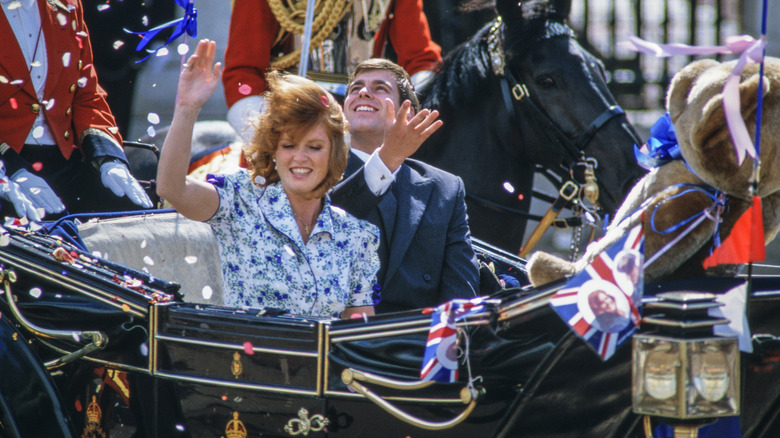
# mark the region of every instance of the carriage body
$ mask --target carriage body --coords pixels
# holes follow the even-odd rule
[[[561,284],[541,289],[505,290],[493,295],[489,308],[460,322],[469,338],[469,365],[456,383],[407,388],[417,381],[431,316],[419,311],[374,316],[365,320],[337,320],[297,317],[272,309],[237,309],[181,301],[176,284],[157,279],[147,273],[97,258],[53,237],[11,229],[9,244],[0,249],[4,290],[0,298],[2,359],[0,437],[56,436],[230,437],[249,436],[489,436],[642,436],[641,419],[630,411],[630,347],[621,348],[613,359],[602,363],[567,327],[547,305],[547,299]],[[760,353],[748,356],[742,423],[747,436],[770,436],[777,431],[779,351],[771,341]],[[776,335],[780,282],[772,280],[754,297],[751,321],[755,332]],[[345,369],[396,382],[395,387],[368,379],[354,383],[344,377]],[[472,401],[462,398],[468,376],[477,377],[478,393]],[[89,350],[89,333],[102,332],[103,346]],[[378,402],[355,388],[355,383],[377,397]],[[396,410],[395,415],[379,405],[383,402]],[[65,355],[80,356],[72,361],[61,361]]]

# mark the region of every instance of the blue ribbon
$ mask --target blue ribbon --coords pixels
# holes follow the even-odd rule
[[[647,170],[651,170],[676,159],[681,159],[682,155],[669,114],[665,113],[650,129],[651,136],[647,142],[648,154],[641,152],[638,147],[634,144],[634,153],[638,163],[642,167]]]
[[[197,37],[197,8],[194,7],[194,0],[173,0],[185,10],[182,18],[176,19],[143,32],[134,32],[124,29],[128,33],[142,36],[141,40],[136,47],[136,51],[141,51],[145,49],[150,54],[135,62],[138,63],[144,61],[161,49],[186,32],[190,37]],[[166,42],[155,49],[146,49],[146,47],[161,31],[176,26],[173,32]]]

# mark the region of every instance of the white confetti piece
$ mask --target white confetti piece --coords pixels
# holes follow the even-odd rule
[[[185,258],[185,262],[189,264],[193,264],[197,263],[198,259],[197,256],[186,256]]]
[[[143,258],[143,262],[148,265],[152,266],[155,264],[153,259],[149,256],[144,256]]]
[[[180,424],[178,424],[175,426],[178,431],[183,432],[185,431],[185,429],[184,425]]]
[[[77,331],[76,333],[75,331],[71,334],[73,339],[77,342],[81,342],[80,336]]]
[[[37,299],[41,297],[42,295],[42,290],[40,289],[41,288],[35,287],[31,289],[30,288],[29,294],[33,297]]]
[[[207,285],[203,287],[202,292],[202,297],[207,300],[212,298],[213,292],[212,288],[208,285]]]
[[[142,356],[147,357],[149,353],[149,348],[147,344],[148,343],[142,343],[140,346],[140,352]]]
[[[10,82],[10,85],[21,85],[25,82],[21,79],[17,79]]]
[[[41,67],[41,64],[42,65],[40,61],[33,61],[30,66],[34,68]]]
[[[88,80],[88,78],[84,77],[82,77],[77,80],[78,87],[84,88],[87,84]]]
[[[156,135],[156,131],[154,127],[153,126],[149,126],[146,131],[148,136],[151,137],[155,137]]]
[[[0,236],[0,247],[4,247],[9,245],[10,243],[10,235],[9,233],[5,233],[1,235]]]
[[[113,47],[115,51],[116,50],[120,48],[125,44],[124,41],[118,40],[117,40],[113,43]]]
[[[144,247],[145,249],[147,245],[147,242],[145,238],[141,243],[140,246],[143,250]]]
[[[31,188],[30,191],[33,195],[37,195],[37,194],[41,193],[41,189],[37,187],[33,187],[35,188]]]
[[[106,11],[106,10],[110,9],[110,5],[108,4],[100,4],[98,5],[97,6],[97,10],[100,12]]]
[[[147,116],[147,121],[150,123],[155,125],[160,123],[160,118],[158,114],[153,112],[149,112]]]
[[[21,8],[21,2],[19,1],[14,1],[10,3],[9,2],[8,9],[10,10],[14,10],[19,8],[20,6]]]
[[[113,134],[117,134],[118,132],[118,127],[113,126],[108,128],[108,131]]]
[[[51,110],[53,107],[55,103],[55,99],[49,99],[48,101],[44,101],[46,111],[47,110]]]
[[[83,38],[88,36],[88,34],[84,31],[80,31],[76,33],[76,35]]]
[[[144,15],[141,20],[144,27],[149,25],[149,20],[148,16]]]
[[[164,47],[162,48],[161,48],[156,52],[156,56],[159,57],[167,56],[169,53],[168,49]]]
[[[44,129],[42,126],[38,126],[34,128],[32,132],[33,137],[37,139],[42,137],[44,134]]]
[[[284,245],[284,248],[287,253],[292,256],[295,256],[295,253],[292,248],[288,245]]]
[[[4,76],[0,75],[0,83],[7,84],[9,83],[8,79]]]
[[[102,258],[102,253],[99,251],[94,251],[93,250],[92,255],[98,258]]]
[[[179,44],[177,48],[177,53],[180,55],[184,55],[188,53],[190,49],[188,45],[183,43],[181,44]]]
[[[63,66],[65,67],[69,67],[71,60],[71,54],[72,53],[68,52],[64,54],[63,54],[62,58]]]
[[[58,13],[57,15],[57,19],[60,25],[64,27],[65,26],[67,25],[67,17],[62,13]]]
[[[504,190],[505,190],[510,193],[514,193],[515,190],[512,184],[508,182],[504,182],[503,185]]]

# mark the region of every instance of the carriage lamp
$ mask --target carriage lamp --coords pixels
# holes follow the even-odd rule
[[[656,302],[646,303],[640,333],[633,336],[632,393],[633,412],[639,414],[666,418],[664,422],[674,427],[676,436],[696,437],[698,428],[713,421],[718,417],[739,415],[740,405],[739,349],[736,337],[717,337],[713,335],[713,326],[729,323],[728,319],[710,317],[707,310],[719,306],[714,294],[695,292],[669,292],[658,294]]]

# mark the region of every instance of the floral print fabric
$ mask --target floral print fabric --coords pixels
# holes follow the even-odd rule
[[[209,221],[219,246],[222,265],[224,305],[236,307],[267,307],[284,309],[293,314],[313,316],[339,317],[346,307],[373,305],[372,294],[379,266],[378,249],[378,227],[366,221],[358,219],[331,204],[327,197],[308,242],[304,244],[287,197],[279,181],[264,187],[252,184],[246,171],[242,170],[234,174],[213,176],[209,175],[208,181],[215,185],[220,199],[220,205],[216,214]]]

